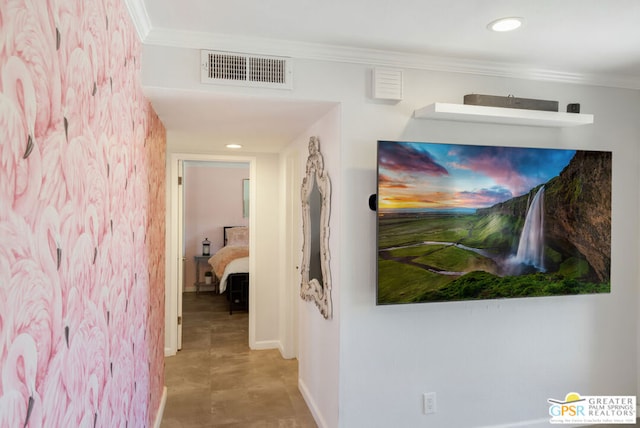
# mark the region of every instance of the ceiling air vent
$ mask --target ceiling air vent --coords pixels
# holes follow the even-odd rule
[[[201,55],[201,83],[207,83],[285,89],[292,89],[292,70],[290,58],[251,55],[235,53],[210,51],[202,50]]]

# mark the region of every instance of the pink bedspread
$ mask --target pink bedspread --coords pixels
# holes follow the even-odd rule
[[[232,261],[239,258],[248,257],[249,253],[249,249],[248,246],[228,246],[222,248],[213,255],[208,261],[212,267],[214,272],[219,279],[223,276],[226,266]]]

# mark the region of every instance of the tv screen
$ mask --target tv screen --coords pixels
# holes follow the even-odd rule
[[[377,305],[393,304],[603,293],[610,292],[611,240],[611,190],[612,152],[575,150],[467,145],[421,142],[377,141]]]

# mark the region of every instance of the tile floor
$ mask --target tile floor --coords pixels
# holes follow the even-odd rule
[[[297,360],[284,360],[278,350],[251,351],[248,346],[248,314],[244,312],[235,312],[230,316],[225,296],[211,293],[185,293],[183,297],[183,349],[175,356],[165,358],[165,384],[167,388],[167,398],[161,428],[198,428],[211,427],[234,428],[313,428],[317,426],[297,387]]]
[[[248,313],[235,311],[230,317],[226,297],[209,293],[185,293],[183,300],[183,348],[176,356],[165,358],[165,382],[168,392],[161,428],[203,428],[207,427],[238,428],[311,428],[317,427],[297,387],[297,360],[283,360],[278,350],[251,351],[248,347]],[[605,428],[614,425],[598,425],[592,427]]]

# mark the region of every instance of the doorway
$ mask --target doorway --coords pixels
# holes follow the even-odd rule
[[[215,289],[215,279],[207,282],[205,274],[212,271],[208,261],[209,257],[214,256],[224,245],[224,227],[249,227],[249,163],[235,162],[185,161],[183,175],[183,200],[184,206],[183,237],[182,244],[185,257],[184,284],[184,292],[211,291]]]
[[[168,277],[166,282],[165,305],[165,356],[175,355],[181,347],[182,327],[182,294],[184,290],[184,283],[185,267],[187,256],[185,242],[183,191],[184,169],[185,162],[222,163],[244,164],[248,165],[250,182],[255,184],[256,176],[256,159],[252,157],[178,153],[173,153],[170,157],[167,173],[169,209],[167,211],[167,267]],[[248,340],[250,348],[255,341],[256,314],[254,293],[249,293],[249,335]],[[249,215],[249,254],[255,254],[255,216]],[[256,273],[255,257],[249,257],[249,268],[250,290]],[[256,197],[255,186],[249,186],[249,206],[255,206]]]

